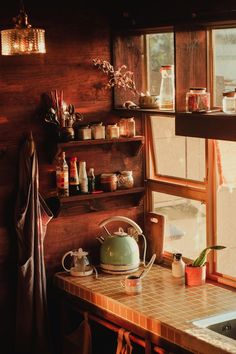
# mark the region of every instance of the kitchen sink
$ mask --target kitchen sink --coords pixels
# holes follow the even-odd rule
[[[212,316],[205,318],[204,318],[191,322],[195,325],[201,328],[207,328],[215,332],[225,336],[236,340],[236,311],[230,311],[232,312],[228,312],[213,316]]]

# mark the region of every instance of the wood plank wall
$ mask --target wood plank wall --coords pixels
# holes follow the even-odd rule
[[[45,28],[46,32],[46,39],[47,55],[41,55],[6,57],[0,56],[0,151],[6,149],[5,153],[0,155],[0,314],[0,350],[2,354],[13,353],[14,333],[16,273],[16,240],[13,228],[12,218],[17,185],[19,144],[25,132],[32,131],[36,142],[39,161],[40,181],[40,190],[44,197],[55,191],[54,174],[55,167],[49,162],[43,120],[40,114],[41,94],[53,89],[64,90],[65,102],[74,104],[78,110],[84,114],[86,122],[93,121],[115,122],[120,118],[118,114],[112,113],[112,96],[110,91],[99,90],[106,77],[92,66],[92,58],[99,57],[107,60],[111,59],[110,46],[111,37],[109,26],[105,17],[98,11],[74,8],[37,8],[31,10],[32,17],[31,21],[33,25]],[[61,259],[64,253],[71,249],[83,247],[91,251],[94,261],[98,260],[99,245],[95,239],[101,232],[97,224],[109,216],[116,214],[127,216],[135,220],[141,225],[143,220],[143,204],[134,207],[128,203],[128,198],[121,198],[113,202],[109,201],[104,209],[101,201],[101,212],[78,214],[75,206],[70,210],[49,223],[45,241],[45,256],[48,279],[52,276],[55,271],[61,270]],[[106,172],[121,169],[130,169],[135,171],[137,182],[141,186],[143,176],[142,155],[124,157],[122,149],[103,151],[89,148],[89,152],[83,152],[89,161],[89,168],[94,162],[95,172],[106,168]],[[2,23],[6,28],[11,23],[6,20],[16,14],[19,9],[12,6],[6,12],[6,18],[3,9],[1,13]],[[141,134],[141,124],[137,120],[137,131]],[[78,159],[82,158],[82,152],[78,151]]]

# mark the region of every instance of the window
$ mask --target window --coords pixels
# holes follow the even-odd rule
[[[146,35],[147,49],[147,89],[151,95],[159,95],[160,91],[161,79],[160,67],[164,65],[174,65],[174,36],[173,32],[168,32],[166,33],[160,33],[150,34]]]
[[[236,28],[230,28],[226,29],[216,29],[212,31],[213,43],[214,76],[213,80],[214,88],[214,106],[222,106],[222,92],[225,91],[235,90],[236,86],[236,70],[235,66],[236,60]]]

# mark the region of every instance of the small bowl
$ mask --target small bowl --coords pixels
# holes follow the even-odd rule
[[[152,95],[148,96],[140,96],[139,99],[139,104],[140,108],[159,108],[159,96],[155,95]]]

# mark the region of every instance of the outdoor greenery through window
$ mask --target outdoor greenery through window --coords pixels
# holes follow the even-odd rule
[[[147,46],[147,86],[148,90],[151,95],[159,95],[160,91],[161,79],[160,67],[164,65],[174,65],[174,32],[169,32],[167,33],[161,33],[149,34],[146,36]]]
[[[214,77],[213,81],[214,87],[214,106],[222,106],[222,93],[225,91],[235,91],[236,85],[236,28],[225,28],[223,29],[216,29],[212,31],[213,41],[213,57]]]

